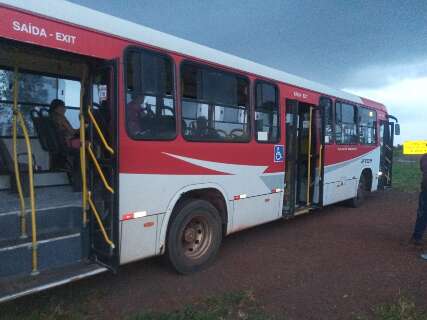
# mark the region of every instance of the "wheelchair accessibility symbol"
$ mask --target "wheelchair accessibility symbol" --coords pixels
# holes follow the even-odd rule
[[[283,162],[284,160],[284,145],[275,145],[274,148],[274,162]]]

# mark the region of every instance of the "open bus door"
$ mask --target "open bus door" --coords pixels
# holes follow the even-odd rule
[[[115,272],[119,265],[119,228],[118,205],[118,158],[117,154],[118,144],[117,71],[118,61],[108,61],[92,70],[90,79],[91,83],[89,92],[91,102],[87,111],[88,132],[86,154],[88,176],[87,177],[87,211],[90,243],[89,258]]]
[[[394,134],[399,135],[400,128],[398,124],[389,120],[394,120],[397,122],[396,118],[392,116],[387,116],[388,120],[381,120],[380,123],[380,172],[382,172],[381,178],[379,180],[379,189],[391,188],[392,184],[392,176],[393,154]]]
[[[285,151],[286,149],[285,168],[285,179],[284,202],[283,206],[284,210],[284,216],[292,216],[295,210],[296,182],[295,184],[296,176],[297,152],[297,139],[298,117],[298,101],[294,100],[286,100],[286,107],[285,119],[286,131],[286,144]]]
[[[285,121],[286,125],[286,137],[285,184],[283,213],[285,217],[304,213],[314,206],[318,206],[320,197],[319,182],[318,176],[320,172],[317,167],[319,156],[320,116],[319,109],[312,105],[294,100],[286,100],[286,107]]]

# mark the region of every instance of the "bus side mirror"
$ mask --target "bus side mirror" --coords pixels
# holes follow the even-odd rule
[[[395,126],[395,135],[400,135],[400,124],[396,123]]]

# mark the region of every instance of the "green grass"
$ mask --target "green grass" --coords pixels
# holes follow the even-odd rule
[[[360,316],[355,319],[359,320],[427,320],[427,313],[418,310],[414,302],[407,298],[403,297],[399,297],[396,303],[388,304],[384,304],[373,308],[371,316]]]
[[[256,301],[252,292],[232,292],[219,296],[209,298],[200,302],[185,306],[181,309],[170,312],[144,312],[133,315],[125,315],[125,319],[130,320],[242,320],[271,320],[275,319],[265,313]],[[58,320],[93,319],[97,314],[88,314],[89,304],[95,303],[100,294],[92,291],[77,292],[74,290],[65,290],[60,294],[53,296],[43,294],[37,295],[34,299],[28,298],[6,305],[0,306],[0,320]]]
[[[259,306],[251,292],[238,292],[236,293],[228,293],[218,297],[210,298],[202,302],[187,306],[180,310],[173,312],[160,313],[158,312],[149,312],[138,314],[128,319],[131,320],[215,320],[219,319],[224,320],[264,320],[273,319],[273,317],[268,316]]]
[[[395,161],[393,165],[393,188],[399,191],[408,192],[417,192],[420,188],[421,177],[421,173],[417,162],[413,163],[403,163]]]
[[[91,289],[71,286],[64,286],[56,291],[56,295],[52,295],[50,291],[43,292],[38,294],[22,298],[12,302],[0,305],[0,320],[63,320],[86,319],[89,304],[95,300],[100,296],[100,292]]]
[[[406,192],[415,192],[419,191],[420,187],[421,177],[421,172],[419,168],[419,161],[417,157],[402,156],[401,150],[395,149],[394,155],[393,170],[393,188],[396,190]]]

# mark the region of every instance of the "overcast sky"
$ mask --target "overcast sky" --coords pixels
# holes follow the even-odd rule
[[[227,0],[126,0],[119,1],[107,0],[71,0],[76,3],[199,43],[341,89],[383,102],[402,124],[402,134],[398,142],[410,139],[427,139],[427,0],[387,1],[374,0],[370,1],[272,0],[247,1]]]

